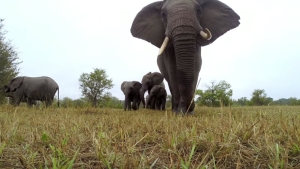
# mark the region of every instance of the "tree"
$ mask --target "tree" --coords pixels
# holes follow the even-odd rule
[[[4,85],[8,84],[11,79],[15,77],[19,74],[19,70],[17,67],[21,62],[17,60],[19,59],[18,54],[14,47],[11,45],[11,41],[7,40],[6,39],[4,35],[7,33],[3,30],[4,25],[3,22],[5,20],[1,19],[0,20],[0,86],[1,90]],[[6,102],[5,101],[5,94],[2,92],[0,92],[0,103]]]
[[[100,106],[102,107],[113,108],[121,109],[123,108],[123,104],[122,104],[123,102],[117,98],[113,96],[109,95],[109,96],[105,98],[103,102],[102,101]]]
[[[61,102],[60,100],[61,104],[60,102],[61,107],[68,108],[69,107],[73,107],[73,100],[72,99],[68,97],[64,97],[62,100]]]
[[[233,92],[230,84],[223,80],[216,84],[215,83],[217,82],[213,81],[212,81],[210,85],[205,84],[207,85],[204,86],[208,89],[204,90],[200,90],[200,89],[196,91],[196,95],[200,96],[197,99],[197,103],[201,105],[217,107],[222,105],[224,106],[228,106],[231,104],[231,100],[230,97],[232,96]]]
[[[113,87],[112,80],[113,79],[108,79],[108,77],[105,70],[96,68],[95,70],[94,68],[94,72],[89,73],[85,73],[81,74],[80,79],[79,77],[80,88],[82,92],[82,94],[94,107],[98,106],[100,102],[105,100],[105,99],[111,94],[107,91]]]
[[[242,97],[237,100],[235,100],[233,101],[234,105],[239,106],[251,106],[252,105],[251,101],[246,98],[248,97]]]
[[[267,98],[267,95],[264,89],[255,89],[252,94],[252,96],[251,101],[252,105],[258,106],[267,105],[273,101],[273,99],[271,98]]]

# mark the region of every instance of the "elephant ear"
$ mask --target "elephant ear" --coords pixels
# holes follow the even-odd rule
[[[121,88],[122,91],[125,95],[124,91],[125,93],[125,85],[126,81],[124,81],[123,83],[122,81]]]
[[[139,92],[142,87],[142,84],[140,82],[136,81],[132,81],[133,83],[133,88],[135,92]]]
[[[9,85],[9,89],[5,90],[9,92],[14,92],[23,82],[24,77],[17,77],[11,80]]]
[[[163,5],[164,1],[157,1],[146,6],[138,13],[134,19],[134,20],[131,27],[131,33],[133,37],[139,38],[151,43],[152,44],[159,48],[160,48],[162,44],[165,37],[165,32],[163,24],[161,20],[161,9]]]
[[[208,28],[212,35],[212,39],[208,40],[203,39],[200,35],[196,41],[202,46],[204,46],[208,45],[213,42],[219,37],[221,36],[228,31],[235,28],[240,25],[239,19],[240,19],[239,15],[228,6],[225,4],[217,0],[197,0],[197,2],[201,5],[202,11],[202,15],[197,17],[200,21],[200,25],[204,28]]]

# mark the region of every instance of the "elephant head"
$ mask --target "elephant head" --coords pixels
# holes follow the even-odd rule
[[[4,85],[4,92],[8,93],[12,92],[14,92],[18,89],[16,88],[19,88],[23,82],[24,77],[17,77],[13,79],[12,79],[9,84],[10,85]]]
[[[8,85],[4,85],[3,90],[6,94],[6,97],[9,97],[13,99],[13,100],[17,100],[21,101],[23,96],[23,91],[19,91],[17,95],[16,93],[17,89],[21,87],[22,83],[23,83],[24,77],[17,77],[13,79],[12,79]]]
[[[143,105],[144,109],[145,108],[145,104],[144,95],[147,90],[149,95],[152,88],[154,85],[158,85],[160,84],[164,86],[163,79],[164,81],[164,78],[161,73],[157,72],[153,72],[153,73],[150,72],[148,73],[147,74],[143,76],[142,81],[142,86],[140,90],[140,97],[142,101]]]
[[[188,105],[192,100],[195,88],[197,74],[196,67],[200,65],[195,60],[196,56],[201,51],[199,47],[208,45],[228,31],[237,27],[240,23],[239,21],[240,17],[227,5],[217,0],[164,0],[152,3],[144,7],[136,16],[132,24],[131,31],[132,36],[149,42],[159,48],[160,48],[158,55],[163,57],[174,58],[174,63],[176,67],[176,72],[167,72],[169,73],[176,74],[176,83],[180,94],[180,98],[175,100],[180,100],[181,109],[187,109]]]

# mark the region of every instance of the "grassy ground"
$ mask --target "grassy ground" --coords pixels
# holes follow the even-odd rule
[[[125,112],[121,110],[85,108],[84,109],[58,108],[39,109],[35,108],[1,106],[0,111],[0,168],[113,168],[225,168],[300,168],[300,107],[247,107],[225,108],[197,108],[193,117],[185,117],[175,116],[170,112],[144,110]]]

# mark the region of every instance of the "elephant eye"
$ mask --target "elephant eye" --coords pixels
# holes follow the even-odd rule
[[[166,21],[166,16],[165,12],[162,11],[161,13],[161,17],[163,21]]]

